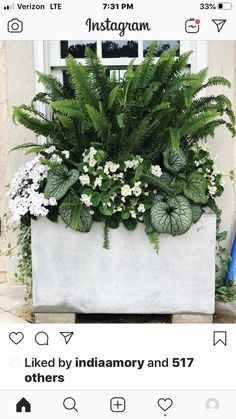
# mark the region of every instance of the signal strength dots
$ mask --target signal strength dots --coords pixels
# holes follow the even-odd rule
[[[4,6],[4,10],[13,10],[15,8],[15,4],[14,3],[6,6]]]

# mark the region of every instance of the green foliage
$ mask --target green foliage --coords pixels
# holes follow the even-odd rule
[[[183,187],[183,191],[184,195],[194,203],[197,204],[206,204],[208,200],[208,197],[206,193],[207,191],[207,183],[203,176],[199,173],[197,172],[193,172],[187,175],[186,182]]]
[[[196,204],[192,204],[191,206],[193,219],[193,223],[197,223],[197,221],[201,218],[203,211],[201,206]]]
[[[127,158],[136,153],[140,155],[146,160],[156,163],[167,147],[171,147],[176,152],[201,138],[214,134],[216,128],[221,125],[225,125],[234,137],[235,133],[235,119],[230,100],[224,95],[199,97],[199,92],[211,86],[223,85],[230,88],[230,83],[222,77],[213,77],[207,80],[207,69],[203,69],[199,73],[191,74],[186,71],[187,63],[192,52],[185,53],[176,58],[176,48],[163,52],[160,58],[155,62],[155,56],[157,45],[154,41],[150,47],[146,56],[141,64],[135,68],[133,61],[129,65],[123,80],[119,82],[113,75],[109,76],[107,71],[95,53],[88,49],[86,51],[86,65],[79,64],[71,55],[66,61],[71,88],[66,90],[57,79],[51,75],[38,73],[39,80],[43,85],[46,92],[37,94],[29,107],[24,105],[14,108],[14,120],[37,134],[45,137],[60,150],[67,149],[71,152],[71,158],[76,164],[80,163],[83,151],[95,141],[100,144],[100,148],[108,153],[108,159],[115,160],[122,158]],[[42,102],[50,109],[52,116],[50,120],[36,110],[36,102]]]
[[[109,250],[110,245],[109,236],[109,228],[107,224],[105,222],[103,232],[103,248],[107,250]]]
[[[127,230],[132,231],[137,227],[137,220],[133,218],[130,218],[126,220],[123,220],[123,224]]]
[[[167,148],[163,153],[164,157],[164,164],[165,166],[171,173],[176,174],[185,168],[185,167],[187,163],[185,153],[181,150],[177,152],[171,148]]]
[[[70,188],[79,178],[79,174],[77,170],[73,169],[70,172],[65,165],[60,165],[49,171],[46,186],[44,192],[45,197],[48,198],[53,197],[58,200],[64,197],[67,192]]]
[[[188,231],[192,224],[193,219],[191,207],[188,200],[183,196],[180,195],[174,198],[167,198],[166,202],[161,202],[154,205],[151,210],[151,222],[156,231],[160,233],[170,234],[174,236],[181,235]]]
[[[27,292],[27,298],[30,298],[32,295],[32,263],[31,240],[31,229],[29,225],[22,224],[20,227],[20,231],[17,238],[17,246],[18,250],[17,254],[18,258],[18,269],[15,275],[16,281],[26,286]]]
[[[160,245],[159,235],[157,231],[153,231],[149,233],[148,232],[148,237],[150,242],[153,246],[153,247],[157,254],[159,253]]]
[[[71,192],[72,193],[67,194],[60,205],[59,209],[59,213],[65,224],[69,226],[74,230],[82,232],[89,232],[91,228],[92,222],[92,217],[88,210],[81,202],[77,195]]]

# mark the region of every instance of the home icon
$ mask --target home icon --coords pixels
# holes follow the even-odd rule
[[[24,398],[22,398],[16,405],[16,412],[31,412],[31,404]]]

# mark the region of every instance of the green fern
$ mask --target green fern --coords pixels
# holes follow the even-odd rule
[[[109,236],[109,228],[107,224],[105,222],[103,230],[103,248],[107,250],[109,250],[110,245]]]
[[[122,81],[118,81],[114,74],[110,76],[95,53],[86,49],[86,66],[79,63],[71,56],[67,57],[66,62],[71,88],[65,89],[55,77],[47,74],[38,73],[40,82],[44,85],[45,91],[36,95],[30,106],[23,105],[13,109],[15,122],[19,123],[37,134],[48,138],[49,142],[54,144],[61,150],[69,148],[71,153],[71,158],[76,164],[80,164],[83,151],[95,142],[101,143],[101,147],[108,153],[108,159],[115,160],[122,158],[130,158],[135,154],[140,154],[145,160],[158,163],[165,149],[171,145],[174,151],[187,147],[198,139],[209,135],[214,136],[216,128],[223,125],[235,136],[235,117],[231,102],[227,96],[222,94],[199,97],[199,92],[207,87],[222,85],[230,88],[230,84],[224,77],[212,77],[207,80],[207,68],[202,70],[195,74],[187,71],[188,62],[191,52],[187,52],[176,58],[176,53],[179,46],[163,52],[156,62],[157,43],[152,43],[141,65],[135,66],[134,60],[131,61]],[[47,118],[43,113],[38,111],[37,102],[44,103],[46,107],[50,109],[51,119]]]
[[[149,240],[157,254],[159,253],[160,247],[160,237],[158,232],[156,231],[154,231],[148,234],[147,235],[149,239]]]

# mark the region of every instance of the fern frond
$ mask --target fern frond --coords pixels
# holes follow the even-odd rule
[[[112,109],[113,105],[115,104],[119,97],[120,91],[121,93],[121,88],[119,84],[118,84],[110,91],[107,103],[107,107],[108,109]]]
[[[85,102],[96,108],[99,106],[98,94],[94,86],[90,76],[88,72],[85,67],[81,64],[76,62],[76,61],[70,54],[66,60],[67,64],[67,68],[70,76],[71,81],[75,90],[76,95],[76,99],[81,100],[81,99]]]
[[[85,105],[87,112],[90,118],[95,130],[100,138],[104,139],[105,140],[107,139],[110,127],[110,123],[105,114],[98,111],[93,107],[87,104],[88,105]]]
[[[47,94],[49,94],[53,100],[55,100],[61,97],[63,97],[64,93],[64,88],[63,86],[57,78],[50,74],[45,74],[37,71],[36,73],[38,76],[38,80],[41,84],[42,83],[46,90]]]
[[[101,62],[96,53],[91,50],[92,49],[86,48],[85,56],[87,69],[88,71],[91,75],[93,79],[95,88],[98,89],[99,92],[104,101],[107,101],[108,91],[108,81],[107,70],[105,66],[101,64]]]
[[[110,245],[109,236],[109,228],[107,224],[105,222],[103,232],[103,248],[107,250],[109,250]]]
[[[30,116],[29,112],[28,112],[20,107],[14,107],[13,110],[13,118],[14,122],[18,122],[19,123],[28,129],[32,131],[38,135],[41,135],[45,137],[52,136],[55,132],[55,126],[53,122],[44,120],[41,120],[32,116]]]
[[[202,128],[207,124],[211,122],[215,119],[221,115],[217,112],[207,111],[207,112],[200,113],[202,114],[192,116],[187,119],[180,128],[180,134],[181,138],[186,136],[190,136],[200,129]]]
[[[167,193],[170,195],[174,195],[174,192],[172,188],[168,186],[166,182],[165,182],[153,175],[149,174],[142,174],[141,177],[144,180],[149,184],[154,186]]]
[[[60,100],[53,102],[51,102],[50,106],[56,111],[68,116],[77,118],[81,118],[82,114],[82,108],[81,103],[79,100],[71,99],[62,99],[64,100]]]
[[[153,232],[146,235],[148,236],[150,242],[152,245],[157,254],[159,253],[160,247],[160,237],[158,232],[156,231]]]

